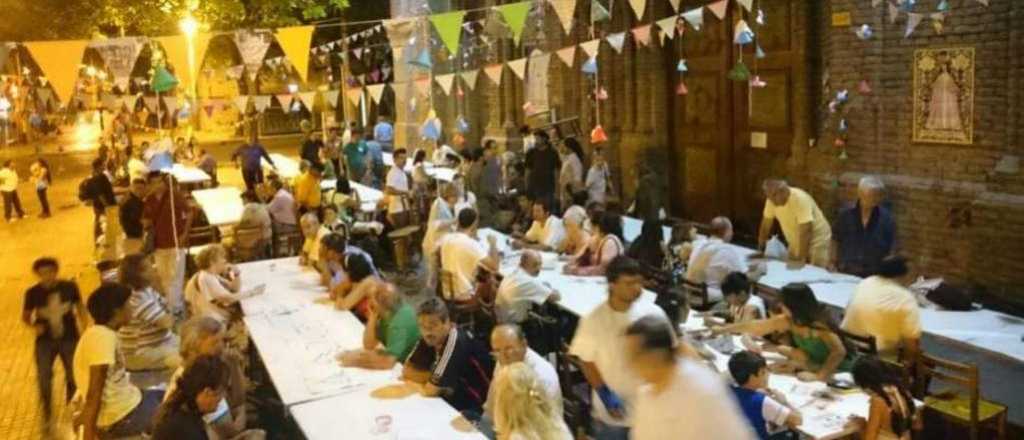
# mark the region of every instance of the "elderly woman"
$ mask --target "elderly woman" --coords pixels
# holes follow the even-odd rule
[[[566,212],[562,220],[565,232],[565,238],[557,251],[562,255],[573,257],[581,255],[587,247],[591,239],[590,234],[583,228],[587,218],[586,212],[581,209],[579,211],[571,210]]]
[[[164,399],[173,395],[178,381],[188,366],[192,365],[199,357],[212,356],[221,359],[228,370],[228,380],[224,396],[215,412],[206,418],[206,430],[210,439],[262,440],[266,436],[262,430],[247,430],[245,406],[246,394],[246,382],[243,357],[235,351],[226,347],[225,340],[226,329],[222,323],[211,317],[196,317],[184,323],[181,329],[181,357],[184,363],[174,372]]]
[[[253,289],[245,292],[241,292],[241,280],[239,270],[227,262],[227,250],[220,244],[212,244],[202,251],[195,260],[199,270],[189,281],[186,286],[186,299],[192,316],[211,316],[222,322],[227,322],[233,316],[229,307],[242,299],[262,293],[262,288]]]

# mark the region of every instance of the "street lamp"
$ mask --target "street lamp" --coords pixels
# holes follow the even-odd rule
[[[197,82],[192,72],[197,72],[195,56],[194,38],[200,27],[200,23],[189,13],[179,21],[179,27],[186,38],[188,53],[188,76],[190,83],[186,85],[188,91],[193,99],[198,99],[197,92]],[[198,116],[196,121],[198,125]]]

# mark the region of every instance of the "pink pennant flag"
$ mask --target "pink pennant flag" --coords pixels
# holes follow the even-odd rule
[[[359,106],[363,91],[361,87],[357,87],[355,88],[351,88],[347,90],[346,95],[349,100],[354,106]]]
[[[282,108],[287,109],[291,103],[293,99],[292,94],[288,93],[286,94],[281,94],[275,95],[277,100]]]
[[[491,80],[496,85],[500,86],[501,84],[504,64],[496,64],[484,68],[485,73]]]
[[[518,78],[523,79],[525,78],[525,74],[526,68],[527,58],[522,58],[510,61],[507,63],[509,67],[515,74]]]
[[[646,46],[650,45],[650,38],[651,26],[650,24],[638,27],[632,29],[633,39],[639,44]]]
[[[688,94],[688,89],[684,82],[681,80],[676,89],[676,94],[679,95],[684,95]]]
[[[574,63],[575,56],[576,50],[576,45],[558,50],[556,53],[559,59],[569,67],[573,67]]]
[[[595,98],[600,101],[607,100],[608,98],[608,94],[605,88],[604,87],[600,87],[595,93]]]
[[[706,6],[718,19],[722,20],[725,16],[727,11],[728,5],[728,0],[720,0],[720,1],[706,5]]]

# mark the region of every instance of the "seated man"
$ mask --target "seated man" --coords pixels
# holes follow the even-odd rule
[[[512,244],[516,247],[524,247],[546,251],[558,250],[565,237],[565,232],[561,221],[558,217],[551,215],[550,209],[546,202],[538,200],[533,202],[532,208],[533,222],[529,230],[523,235],[522,240],[518,240]]]
[[[291,193],[288,192],[280,179],[270,179],[269,185],[273,192],[272,198],[268,205],[268,209],[274,223],[279,229],[291,231],[297,229],[297,209],[295,200]]]
[[[253,191],[246,191],[241,194],[241,198],[244,204],[242,215],[237,228],[256,229],[260,231],[259,235],[252,234],[240,236],[237,245],[243,248],[248,249],[256,248],[265,252],[265,248],[260,249],[260,246],[269,246],[272,240],[273,235],[272,220],[267,205],[261,202],[257,194]]]
[[[883,259],[877,269],[878,274],[865,279],[858,284],[847,306],[841,328],[856,335],[874,337],[880,357],[892,360],[902,357],[903,362],[913,363],[919,350],[921,327],[918,304],[913,293],[903,286],[908,280],[909,271],[905,257],[893,256]]]
[[[346,351],[339,356],[338,360],[345,366],[372,369],[391,369],[396,363],[406,359],[421,336],[413,307],[404,302],[392,284],[386,283],[377,283],[376,287],[370,295],[369,313],[363,335],[363,349]]]
[[[531,304],[541,304],[547,301],[556,302],[560,299],[559,293],[546,284],[539,281],[537,277],[541,270],[542,262],[540,254],[535,251],[527,250],[521,255],[519,267],[512,273],[504,277],[498,288],[495,305],[499,321],[518,324],[524,322],[527,318]]]
[[[450,274],[450,283],[443,278],[440,281],[451,285],[442,284],[445,296],[456,301],[471,301],[474,293],[474,281],[478,267],[493,272],[498,272],[499,260],[495,236],[488,236],[488,248],[477,240],[478,217],[475,210],[470,207],[461,211],[458,215],[458,231],[447,235],[440,246],[441,268]]]
[[[141,390],[130,382],[118,343],[117,330],[130,319],[129,300],[132,293],[130,288],[118,284],[104,283],[88,298],[87,307],[95,323],[84,332],[75,351],[72,370],[78,389],[74,401],[82,404],[81,411],[74,420],[75,428],[82,427],[85,440],[93,440],[101,437],[123,437],[141,434],[147,430],[163,398],[163,390]]]
[[[730,220],[725,217],[715,217],[710,224],[712,236],[695,247],[691,254],[686,275],[687,279],[695,283],[706,283],[709,301],[714,303],[722,300],[721,284],[726,275],[732,272],[752,273],[755,269],[749,269],[746,263],[736,247],[729,244],[733,236],[733,228]]]
[[[417,320],[422,337],[406,360],[403,372],[404,379],[425,384],[421,394],[430,397],[440,397],[470,420],[475,421],[479,419],[486,399],[491,373],[494,367],[494,362],[484,345],[473,339],[466,331],[458,329],[449,318],[447,307],[440,298],[430,298],[420,305],[417,312]]]

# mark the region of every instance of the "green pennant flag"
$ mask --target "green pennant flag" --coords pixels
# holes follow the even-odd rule
[[[178,84],[178,80],[163,66],[159,66],[155,70],[152,81],[151,86],[154,91],[161,93],[165,93],[175,88]]]
[[[461,35],[463,20],[466,10],[431,15],[430,19],[450,54],[454,55],[458,53]]]
[[[518,44],[520,40],[530,8],[531,2],[526,1],[522,2],[514,3],[498,6],[497,8],[512,31],[515,43]]]

